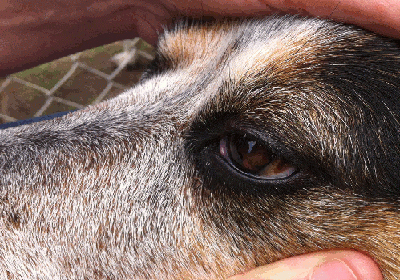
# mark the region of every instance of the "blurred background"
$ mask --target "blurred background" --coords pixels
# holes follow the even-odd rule
[[[71,110],[80,109],[88,105],[97,103],[115,96],[138,82],[142,74],[155,55],[153,47],[138,37],[134,39],[122,41],[98,47],[55,60],[24,71],[19,72],[0,79],[0,124]]]

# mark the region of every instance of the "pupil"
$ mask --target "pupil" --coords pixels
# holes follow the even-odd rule
[[[270,152],[266,149],[262,145],[258,144],[256,140],[246,137],[232,136],[230,143],[231,156],[238,166],[243,168],[252,173],[256,173],[260,172],[263,168],[271,162],[270,156]]]

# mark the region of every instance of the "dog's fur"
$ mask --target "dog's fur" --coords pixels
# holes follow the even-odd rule
[[[323,249],[350,248],[368,253],[377,261],[386,279],[398,279],[400,272],[400,72],[400,43],[353,27],[320,20],[287,16],[240,22],[230,21],[201,25],[181,24],[161,37],[156,61],[137,86],[116,98],[57,119],[0,131],[0,194],[1,204],[0,279],[221,279],[282,258]],[[268,179],[246,173],[233,165],[221,150],[221,140],[233,135],[250,135],[274,153],[296,167],[296,173],[281,179]]]

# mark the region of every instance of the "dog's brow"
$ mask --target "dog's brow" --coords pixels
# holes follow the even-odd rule
[[[218,55],[218,51],[225,42],[227,43],[230,41],[229,34],[232,30],[232,23],[222,23],[203,26],[192,26],[191,28],[183,23],[177,26],[176,29],[171,32],[166,31],[159,43],[159,49],[168,65],[171,68],[184,68],[190,65],[197,64],[201,65],[203,61],[207,61],[214,58]]]

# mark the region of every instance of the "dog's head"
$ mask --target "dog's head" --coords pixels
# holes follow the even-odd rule
[[[159,43],[159,55],[139,85],[116,98],[54,120],[0,131],[0,194],[1,204],[0,271],[2,276],[29,279],[220,279],[281,258],[322,249],[351,248],[369,253],[382,268],[386,279],[396,279],[400,272],[400,123],[400,48],[398,43],[355,28],[320,20],[291,17],[273,17],[262,20],[196,25],[179,25],[172,31],[166,32]]]

